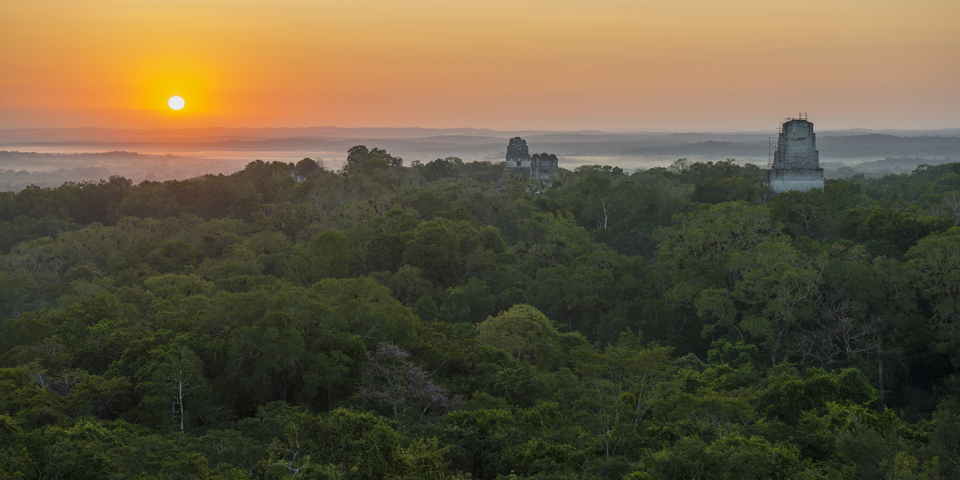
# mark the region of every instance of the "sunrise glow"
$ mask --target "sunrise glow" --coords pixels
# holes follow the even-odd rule
[[[229,3],[185,0],[128,2],[55,0],[51,2],[3,2],[0,6],[0,59],[5,70],[0,83],[0,127],[59,125],[140,127],[191,126],[395,126],[563,129],[702,129],[773,128],[768,119],[799,110],[815,113],[822,128],[907,128],[946,127],[960,124],[960,29],[960,3],[953,0],[810,0],[802,4],[745,0],[620,1],[441,2],[436,0],[331,2],[283,1],[276,5],[250,0]],[[190,117],[157,113],[156,98],[168,98],[171,84],[190,102]]]
[[[168,104],[171,109],[176,110],[180,110],[184,108],[185,104],[184,99],[178,96],[173,96],[168,100]]]

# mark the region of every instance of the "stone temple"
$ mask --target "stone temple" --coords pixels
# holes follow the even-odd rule
[[[803,118],[789,120],[782,124],[777,146],[771,169],[765,170],[764,185],[772,189],[775,194],[787,191],[805,191],[824,188],[824,177],[823,170],[819,164],[819,154],[816,148],[816,141],[812,123]]]
[[[526,141],[520,137],[510,139],[507,150],[504,176],[511,175],[525,179],[546,181],[550,176],[559,174],[558,160],[557,155],[545,153],[530,155]]]

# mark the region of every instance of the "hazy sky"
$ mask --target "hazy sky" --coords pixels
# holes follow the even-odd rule
[[[51,126],[170,127],[211,126],[381,126],[482,127],[502,129],[749,130],[773,129],[782,118],[804,110],[819,128],[960,128],[960,0],[730,0],[509,0],[336,0],[0,0],[0,128]],[[172,94],[186,98],[187,108],[175,113],[165,105]]]

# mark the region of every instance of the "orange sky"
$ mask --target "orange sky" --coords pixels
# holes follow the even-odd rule
[[[804,110],[819,128],[960,128],[960,0],[816,0],[784,2],[765,0],[510,0],[363,0],[341,1],[303,0],[0,0],[0,128],[56,126],[161,127],[224,126],[404,126],[518,129],[721,130],[774,128],[782,118]],[[186,98],[187,108],[175,114],[165,106],[172,94]]]

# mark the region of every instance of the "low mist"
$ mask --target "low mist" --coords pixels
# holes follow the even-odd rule
[[[158,130],[82,129],[40,129],[0,130],[0,191],[18,191],[29,185],[52,188],[65,182],[96,181],[118,175],[139,183],[145,180],[158,181],[190,178],[207,174],[231,174],[254,160],[294,163],[306,157],[322,161],[328,170],[342,167],[348,148],[357,145],[382,148],[409,164],[414,160],[425,162],[454,155],[465,161],[503,162],[508,140],[514,136],[524,136],[533,152],[557,153],[562,168],[573,169],[581,165],[598,164],[618,166],[626,170],[666,167],[680,157],[696,163],[730,158],[765,167],[776,144],[777,132],[711,133],[636,133],[519,131],[511,132],[478,129],[356,128],[321,127],[317,128],[233,128]],[[847,178],[861,173],[868,176],[909,173],[922,164],[938,164],[960,160],[960,130],[871,132],[860,130],[818,132],[817,143],[826,178]]]

